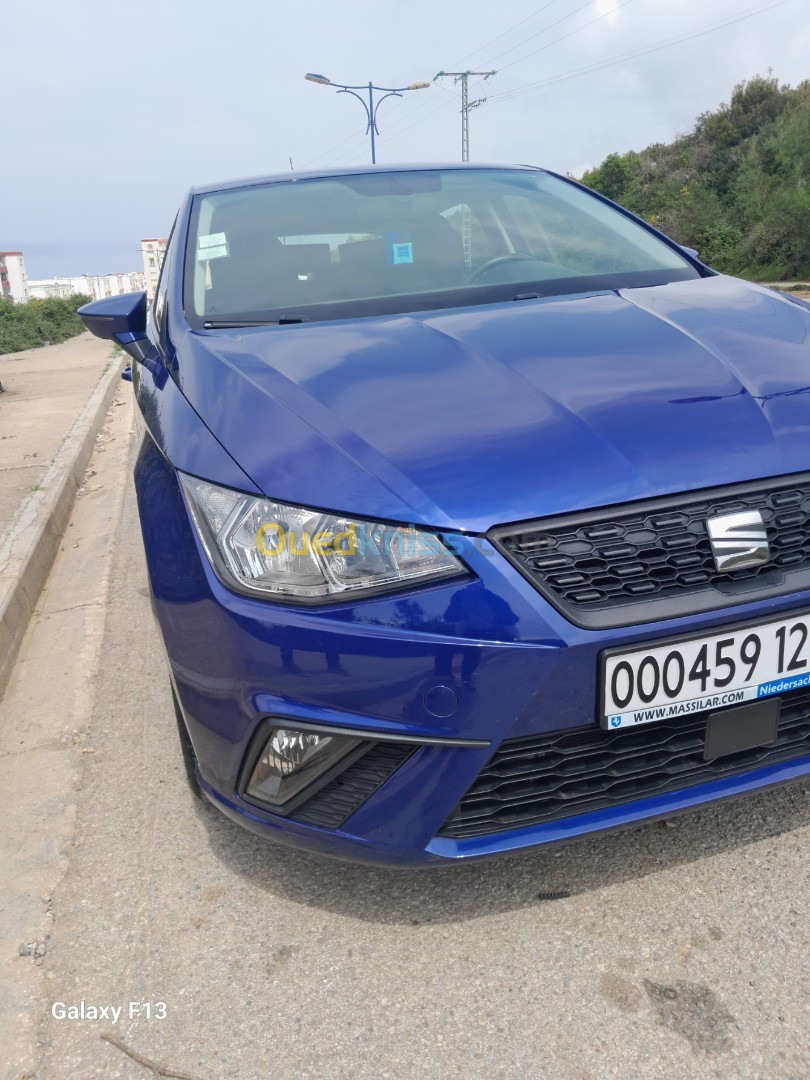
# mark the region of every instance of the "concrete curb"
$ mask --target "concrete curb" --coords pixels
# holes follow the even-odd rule
[[[27,626],[53,562],[71,513],[75,497],[95,445],[95,441],[120,380],[121,362],[113,359],[100,378],[88,400],[60,446],[37,491],[31,493],[22,504],[9,535],[0,544],[0,696],[5,689]]]

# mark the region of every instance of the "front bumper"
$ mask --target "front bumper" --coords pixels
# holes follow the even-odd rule
[[[226,814],[258,833],[323,854],[390,865],[420,865],[494,855],[627,825],[810,774],[810,755],[658,796],[532,826],[461,839],[441,835],[443,825],[503,740],[596,724],[598,658],[600,650],[755,618],[810,605],[810,592],[684,619],[602,631],[581,629],[566,621],[485,541],[466,556],[471,577],[391,596],[306,609],[231,594],[215,577],[192,529],[174,471],[147,436],[136,464],[136,485],[153,599],[178,697],[196,755],[202,789]],[[373,742],[380,737],[408,742],[415,749],[337,828],[323,828],[260,809],[240,796],[240,778],[253,735],[266,718],[357,731]]]

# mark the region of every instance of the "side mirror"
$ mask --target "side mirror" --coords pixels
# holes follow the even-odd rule
[[[99,338],[116,342],[133,358],[142,362],[150,350],[150,343],[146,336],[147,310],[147,300],[145,292],[120,295],[95,301],[78,309],[78,313],[88,330]]]
[[[693,258],[700,261],[699,253],[696,249],[689,247],[681,245],[681,249],[684,253]]]

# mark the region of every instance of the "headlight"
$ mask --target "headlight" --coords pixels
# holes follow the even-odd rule
[[[406,584],[437,580],[466,573],[464,566],[442,543],[436,535],[408,526],[398,526],[324,513],[245,494],[180,474],[195,524],[210,561],[226,582],[251,593],[297,598],[316,598],[372,590],[384,591]]]

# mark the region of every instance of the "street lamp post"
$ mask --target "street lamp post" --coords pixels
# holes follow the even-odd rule
[[[407,91],[430,87],[430,82],[416,82],[400,88],[388,88],[376,86],[371,83],[352,86],[336,83],[321,74],[307,73],[304,79],[323,85],[331,86],[336,89],[336,93],[348,93],[357,98],[363,106],[367,116],[367,127],[366,131],[370,133],[372,164],[376,164],[376,152],[375,135],[380,135],[377,126],[377,113],[380,105],[388,96],[400,96]],[[368,97],[368,104],[357,91],[367,91]],[[374,91],[382,94],[375,103],[374,96]]]

